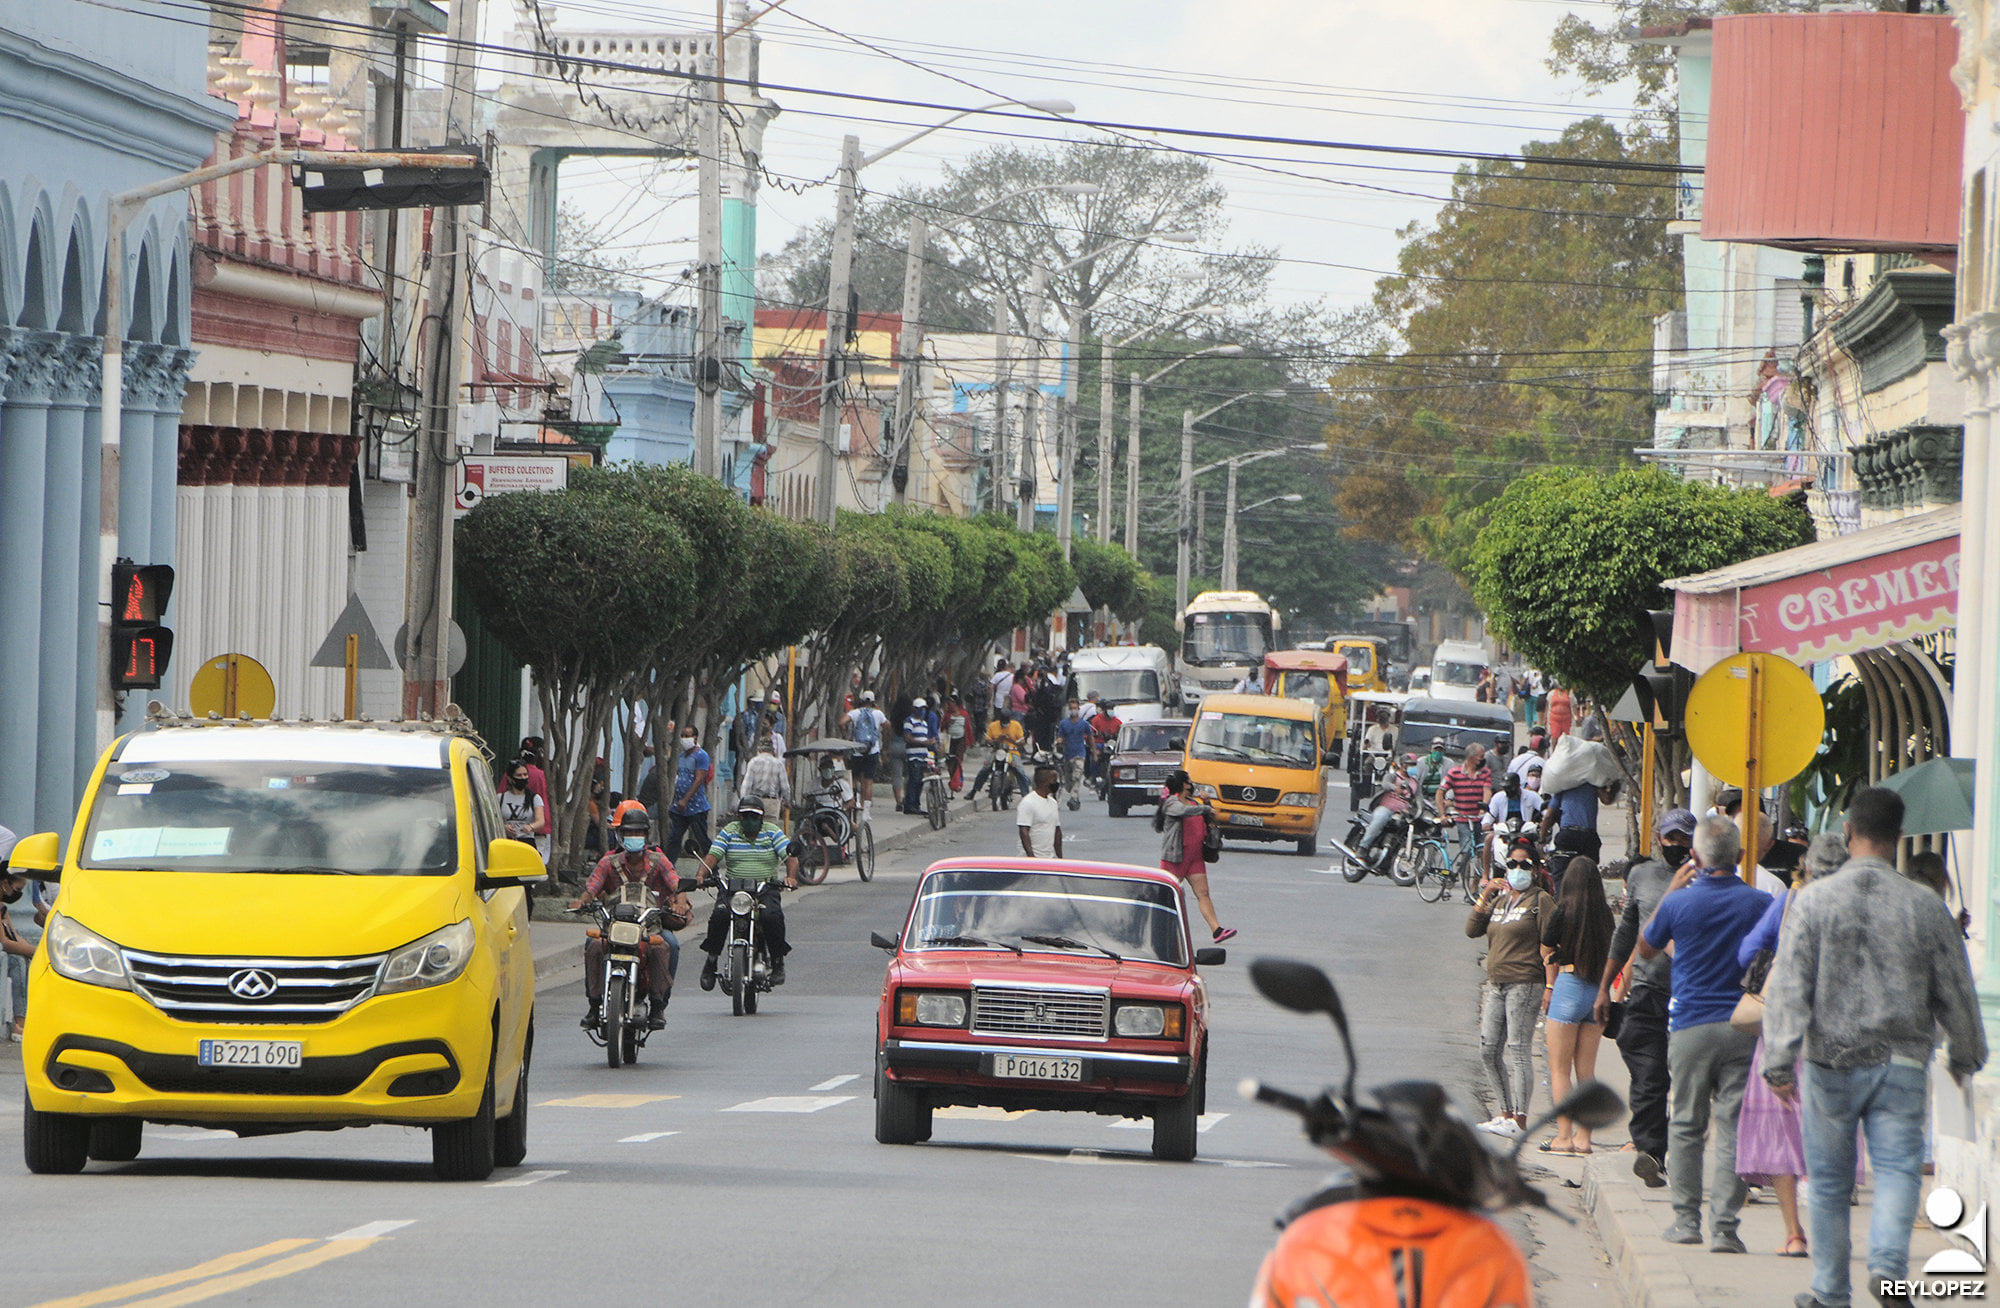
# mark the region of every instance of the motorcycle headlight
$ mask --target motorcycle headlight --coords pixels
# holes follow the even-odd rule
[[[1279,801],[1281,806],[1290,806],[1310,808],[1316,806],[1316,796],[1306,792],[1288,792],[1283,795]]]
[[[132,988],[119,947],[62,915],[52,915],[48,920],[43,939],[50,964],[56,973],[70,980],[127,991]]]
[[[1197,783],[1194,788],[1197,797],[1204,799],[1215,799],[1219,797],[1216,787],[1210,785]]]
[[[462,974],[469,962],[475,945],[475,932],[468,918],[432,933],[396,951],[384,962],[376,988],[376,994],[392,994],[417,990],[450,982]]]
[[[753,898],[748,891],[738,890],[731,895],[730,902],[730,910],[733,914],[742,915],[747,915],[751,910]]]
[[[1179,1005],[1126,1004],[1118,1007],[1115,1013],[1113,1026],[1115,1034],[1122,1037],[1179,1039],[1184,1031],[1184,1013]]]

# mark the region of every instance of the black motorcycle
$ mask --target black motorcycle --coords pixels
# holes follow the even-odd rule
[[[594,901],[579,911],[596,916],[598,925],[586,929],[589,936],[606,943],[598,1025],[583,1027],[590,1039],[605,1050],[608,1066],[615,1069],[623,1064],[636,1064],[638,1050],[645,1045],[650,1034],[647,1018],[649,988],[646,955],[649,946],[664,943],[665,914],[652,892],[642,884],[627,880],[620,888],[616,901]]]
[[[1414,867],[1403,855],[1412,838],[1412,813],[1408,811],[1394,813],[1373,849],[1363,851],[1361,844],[1375,807],[1382,797],[1379,793],[1368,807],[1353,817],[1344,841],[1331,841],[1341,858],[1341,874],[1348,883],[1359,883],[1371,875],[1384,876],[1401,886],[1413,885],[1416,879]]]
[[[760,892],[767,886],[783,887],[783,883],[731,877],[706,883],[727,904],[729,915],[727,935],[715,974],[719,987],[731,998],[733,1016],[757,1013],[759,995],[773,990],[772,963],[762,930],[763,901]]]

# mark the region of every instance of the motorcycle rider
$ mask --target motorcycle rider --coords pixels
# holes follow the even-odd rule
[[[1390,774],[1384,778],[1382,791],[1374,798],[1370,819],[1359,848],[1364,861],[1371,858],[1373,849],[1396,816],[1416,809],[1422,802],[1417,782],[1410,776],[1408,761],[1400,756],[1392,761]]]
[[[1539,819],[1542,807],[1541,796],[1533,790],[1524,790],[1520,773],[1509,772],[1505,777],[1502,788],[1489,799],[1485,828],[1489,833],[1497,832],[1510,818],[1520,818],[1525,828],[1533,827]],[[1481,859],[1482,880],[1490,873],[1493,846],[1500,837],[1485,842]]]
[[[682,926],[691,920],[691,909],[672,863],[658,847],[647,847],[649,824],[644,808],[634,804],[623,811],[615,829],[618,847],[598,861],[580,895],[567,906],[573,912],[590,901],[615,895],[627,879],[640,880],[656,896],[666,916],[669,929],[661,933],[665,942],[648,946],[644,957],[650,1004],[648,1028],[662,1030],[673,978],[679,962],[680,943],[672,928],[676,918]],[[607,946],[603,938],[588,938],[584,947],[584,977],[588,1009],[581,1026],[592,1029],[599,1025]]]
[[[1015,794],[1024,796],[1032,788],[1027,775],[1016,761],[1026,736],[1019,720],[1006,720],[996,717],[987,728],[985,740],[992,753],[990,760],[976,775],[967,792],[968,797],[976,799],[982,788],[991,785],[997,793],[1003,769],[1013,772]]]
[[[719,864],[721,878],[761,881],[757,896],[762,903],[761,930],[771,965],[771,984],[782,985],[785,980],[785,956],[790,952],[777,883],[781,876],[786,889],[797,889],[799,862],[786,836],[774,826],[766,827],[764,805],[748,798],[738,805],[737,819],[718,832],[708,853],[701,860],[696,885],[707,886]],[[727,939],[729,923],[728,895],[718,895],[701,948],[706,956],[700,977],[701,990],[714,989],[721,950]]]

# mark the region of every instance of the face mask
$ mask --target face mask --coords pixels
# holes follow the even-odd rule
[[[1670,868],[1677,869],[1687,861],[1691,852],[1690,847],[1683,845],[1663,844],[1661,848],[1662,854],[1662,861]]]
[[[638,853],[643,851],[645,846],[645,837],[640,835],[624,836],[621,843],[625,851],[631,853]]]
[[[20,900],[24,892],[25,887],[18,887],[5,892],[0,892],[0,902],[11,904]]]
[[[744,818],[739,820],[738,824],[742,834],[752,837],[756,836],[761,830],[762,818]]]
[[[1539,773],[1530,774],[1526,782],[1526,789],[1530,791],[1539,791],[1541,781],[1541,777]]]
[[[526,789],[528,784],[528,779],[524,777],[510,777],[509,782],[510,788],[517,791],[522,791]]]
[[[1510,868],[1507,873],[1506,879],[1510,887],[1518,892],[1526,890],[1532,883],[1533,878],[1531,870],[1527,869]]]

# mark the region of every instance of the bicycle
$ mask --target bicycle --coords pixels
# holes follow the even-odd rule
[[[874,839],[871,824],[863,817],[858,821],[845,809],[823,797],[829,792],[814,792],[810,797],[814,806],[797,821],[794,837],[800,859],[799,879],[803,884],[816,885],[823,883],[832,865],[844,860],[851,852],[859,878],[865,882],[872,880],[875,864]]]
[[[924,772],[922,800],[922,807],[933,830],[941,830],[947,824],[949,796],[948,778],[934,756]]]
[[[1420,898],[1429,903],[1446,902],[1458,877],[1458,869],[1453,862],[1442,833],[1443,829],[1440,824],[1420,818],[1416,821],[1414,834],[1406,853],[1414,866],[1414,880]]]
[[[1475,837],[1471,840],[1458,840],[1452,866],[1454,875],[1461,885],[1464,901],[1468,906],[1477,902],[1480,877],[1477,867],[1477,842],[1485,838],[1478,822],[1474,821],[1471,825]]]

